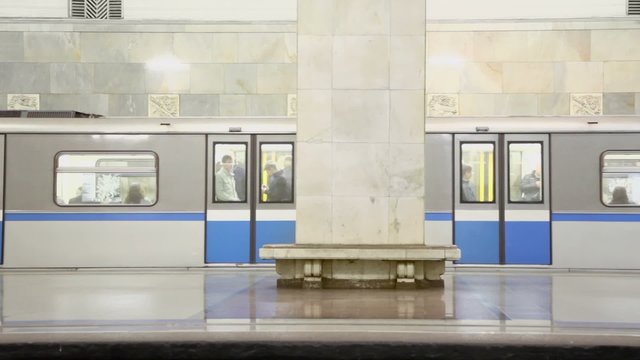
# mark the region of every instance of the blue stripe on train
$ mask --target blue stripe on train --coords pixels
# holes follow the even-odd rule
[[[453,219],[453,214],[450,212],[427,212],[426,211],[424,220],[427,221],[452,221]]]
[[[499,264],[499,222],[495,221],[455,221],[455,243],[461,250],[462,255],[458,263],[463,264]]]
[[[626,213],[553,213],[552,216],[552,221],[563,221],[582,222],[580,221],[589,222],[640,222],[640,214]]]
[[[256,221],[256,254],[259,254],[259,249],[266,244],[293,244],[295,241],[295,221]],[[274,260],[265,260],[261,259],[257,256],[256,261],[260,263],[274,263]]]
[[[206,251],[206,263],[248,263],[250,260],[250,221],[207,221],[207,228]]]
[[[205,217],[204,213],[196,212],[198,213],[5,213],[5,221],[204,221]]]
[[[550,222],[546,221],[537,222],[517,221],[507,221],[505,224],[505,248],[506,264],[535,264],[546,265],[550,264]]]

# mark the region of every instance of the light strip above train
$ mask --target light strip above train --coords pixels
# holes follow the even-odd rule
[[[529,117],[524,116],[520,117],[427,117],[425,124],[425,133],[525,133],[529,134],[536,133],[584,133],[607,132],[640,132],[640,116],[597,116],[592,117],[576,116],[542,116]]]
[[[15,133],[80,133],[103,134],[158,134],[181,133],[201,134],[234,133],[271,134],[291,134],[296,132],[296,117],[236,117],[158,118],[114,117],[111,118],[0,118],[0,133],[4,134]]]

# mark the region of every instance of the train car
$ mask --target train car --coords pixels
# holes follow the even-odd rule
[[[233,119],[22,119],[4,119],[0,125],[0,156],[2,216],[2,258],[4,268],[66,267],[195,267],[221,263],[254,263],[262,261],[255,255],[263,244],[293,242],[295,233],[294,168],[295,120],[287,118]]]
[[[431,243],[456,244],[463,251],[459,265],[500,265],[539,266],[563,269],[639,269],[640,235],[640,124],[637,117],[600,117],[589,119],[573,117],[524,118],[431,118],[427,120],[425,140],[426,168],[425,211],[425,236]]]

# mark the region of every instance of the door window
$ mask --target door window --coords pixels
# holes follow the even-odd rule
[[[542,143],[521,143],[509,142],[508,147],[509,160],[508,167],[509,201],[515,203],[539,203],[543,201]]]
[[[247,156],[247,143],[214,143],[213,149],[214,169],[214,182],[213,186],[214,200],[215,203],[245,203],[247,198],[246,194],[247,184],[246,170]]]
[[[494,149],[495,147],[493,143],[461,143],[460,193],[460,199],[462,203],[491,203],[495,202],[495,158]]]

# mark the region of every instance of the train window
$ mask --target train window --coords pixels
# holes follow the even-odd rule
[[[602,178],[601,200],[605,206],[620,207],[638,206],[640,203],[640,151],[606,151],[601,158],[601,180]]]
[[[495,188],[494,143],[461,143],[460,183],[460,199],[462,203],[491,203],[495,202]]]
[[[247,179],[246,175],[247,153],[247,143],[214,143],[213,150],[215,180],[213,185],[214,189],[213,193],[214,197],[213,202],[218,203],[246,203],[246,199]]]
[[[530,143],[510,142],[508,145],[509,156],[508,171],[509,195],[509,202],[520,203],[539,203],[543,201],[542,147],[542,143]]]
[[[275,203],[293,203],[293,183],[294,179],[293,164],[293,143],[262,143],[260,147],[260,189],[261,191],[260,202]]]
[[[157,178],[158,168],[158,159],[156,154],[152,152],[61,152],[56,155],[55,162],[55,203],[60,206],[152,206],[157,202],[158,194]]]

